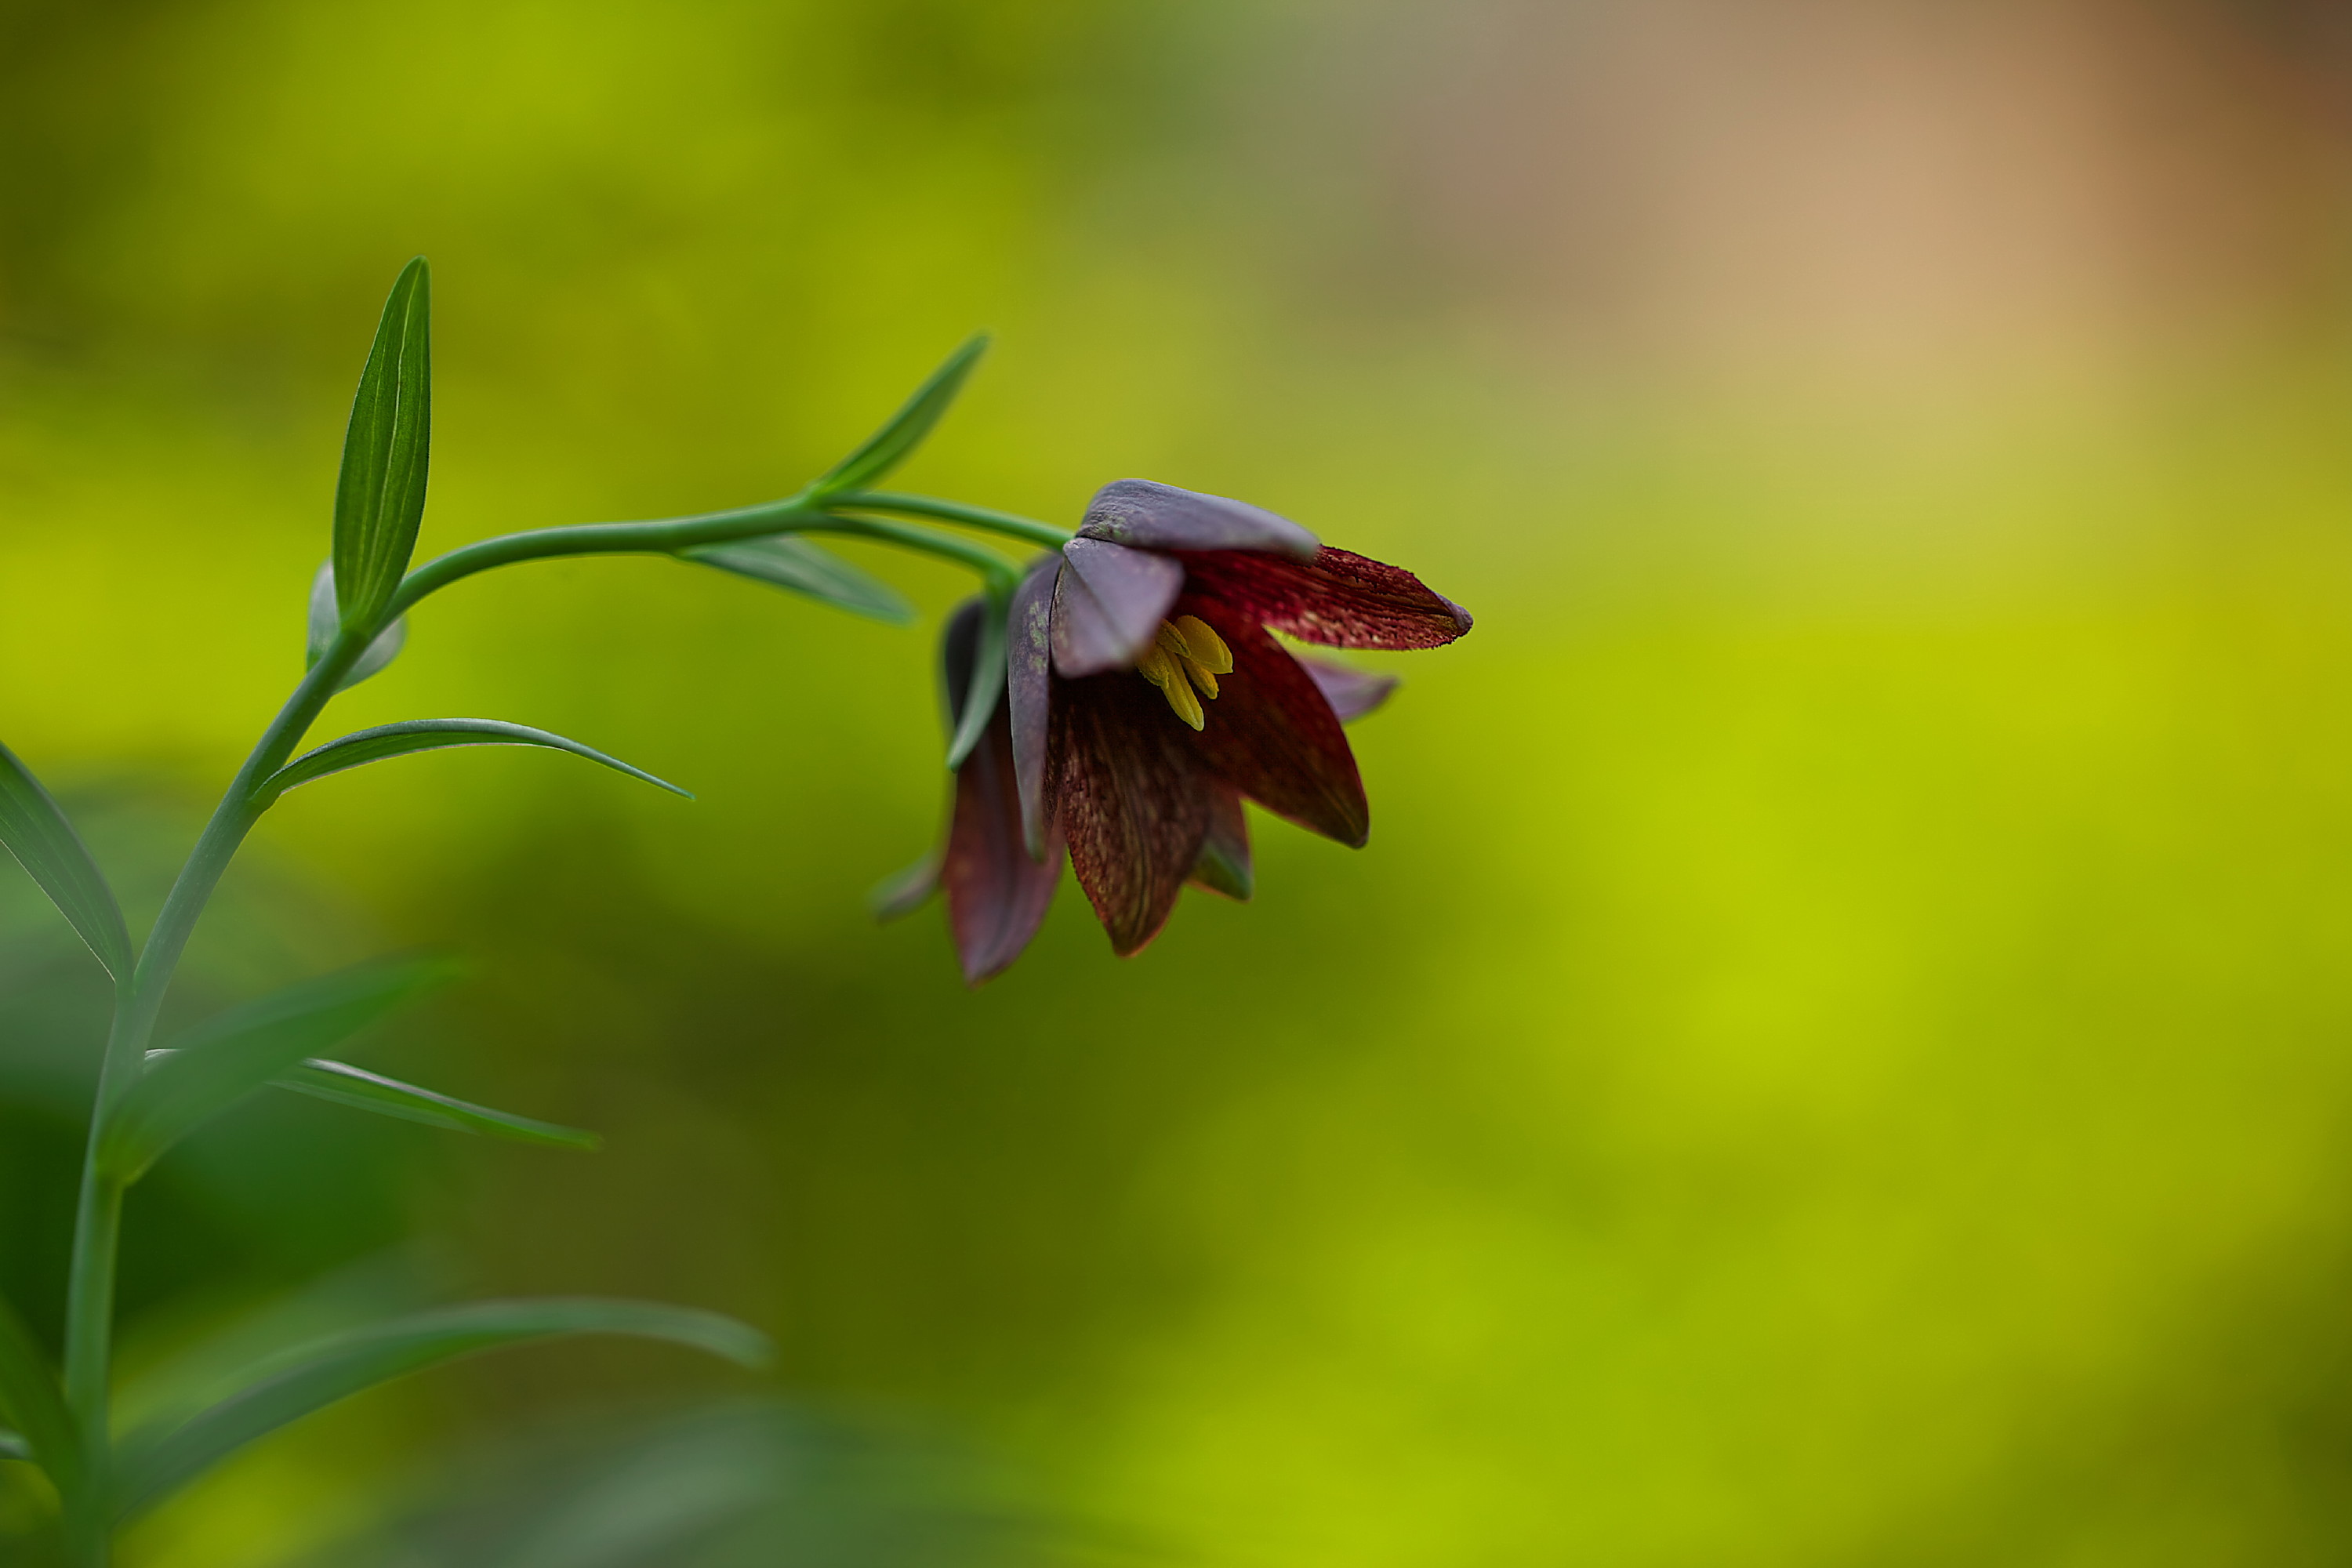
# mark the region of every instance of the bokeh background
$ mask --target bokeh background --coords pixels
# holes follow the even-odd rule
[[[1356,734],[1377,823],[1360,855],[1263,821],[1256,903],[1192,898],[1146,955],[1115,962],[1072,888],[1016,970],[967,994],[933,912],[877,930],[862,891],[926,847],[942,804],[930,631],[882,628],[710,574],[624,559],[502,572],[434,600],[394,669],[340,701],[330,724],[473,713],[557,728],[696,788],[692,806],[544,753],[411,759],[298,794],[273,814],[192,962],[183,1012],[400,944],[461,949],[479,978],[362,1059],[498,1105],[603,1130],[595,1158],[488,1146],[300,1103],[257,1104],[171,1160],[135,1200],[124,1320],[132,1364],[293,1292],[613,1290],[724,1308],[778,1335],[782,1369],[760,1386],[659,1351],[565,1345],[467,1365],[362,1399],[267,1445],[140,1530],[137,1563],[288,1564],[382,1518],[413,1467],[468,1439],[684,1394],[766,1394],[961,1446],[1109,1561],[1255,1565],[2320,1563],[2352,1551],[2352,35],[2323,0],[435,0],[367,8],[271,0],[0,3],[0,734],[75,802],[142,921],[205,805],[296,675],[350,393],[384,288],[412,252],[436,264],[437,417],[426,550],[523,526],[692,511],[783,494],[855,440],[971,328],[1000,346],[906,483],[1069,523],[1097,484],[1132,474],[1248,498],[1421,574],[1480,616]],[[9,869],[0,1053],[0,1280],[51,1333],[95,989]],[[863,556],[936,614],[963,590],[943,569]],[[41,1511],[20,1475],[0,1499],[0,1549]]]

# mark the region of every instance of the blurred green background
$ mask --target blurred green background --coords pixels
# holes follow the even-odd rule
[[[1480,617],[1356,733],[1377,825],[1360,855],[1263,821],[1256,903],[1191,899],[1149,953],[1116,963],[1072,887],[1018,968],[967,994],[934,912],[877,931],[861,893],[926,847],[941,809],[931,642],[665,563],[607,560],[498,573],[433,601],[394,670],[340,701],[331,726],[464,713],[556,728],[697,789],[691,806],[551,755],[492,752],[402,761],[290,796],[263,828],[183,987],[186,1012],[401,943],[460,948],[480,978],[365,1060],[498,1105],[603,1130],[596,1158],[488,1147],[300,1103],[257,1106],[168,1163],[135,1201],[125,1321],[133,1359],[317,1275],[398,1253],[452,1291],[625,1291],[734,1310],[777,1333],[787,1395],[955,1435],[1118,1560],[1254,1565],[2337,1563],[2352,1546],[2352,350],[2345,339],[2346,57],[2332,7],[2147,0],[1882,5],[1857,0],[433,0],[373,9],[267,0],[0,2],[0,735],[78,804],[143,921],[171,857],[300,668],[304,591],[323,553],[341,428],[383,289],[412,252],[436,264],[437,415],[426,551],[526,525],[682,513],[784,494],[852,443],[971,328],[1000,346],[906,483],[1069,523],[1098,483],[1131,474],[1247,498],[1422,575]],[[402,1467],[479,1432],[730,1378],[662,1352],[566,1345],[435,1373],[280,1436],[140,1530],[135,1563],[286,1563],[373,1517]],[[97,994],[8,870],[0,1279],[53,1332],[77,1101]],[[944,570],[870,557],[934,613],[964,591]],[[38,1511],[24,1489],[0,1495],[0,1532]]]

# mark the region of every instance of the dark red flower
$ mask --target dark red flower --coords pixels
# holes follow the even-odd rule
[[[1066,838],[1073,866],[1119,953],[1133,953],[1158,933],[1188,878],[1245,896],[1248,856],[1239,797],[1351,847],[1367,839],[1369,806],[1334,704],[1314,672],[1278,646],[1270,631],[1328,647],[1423,649],[1453,641],[1470,627],[1471,616],[1403,571],[1325,546],[1289,521],[1240,502],[1140,480],[1121,480],[1099,491],[1062,559],[1032,572],[1013,599],[1008,631],[1008,689],[1014,765],[1028,842],[1043,849],[1056,830]],[[1195,622],[1212,635],[1190,658],[1167,645],[1193,643]]]
[[[1296,523],[1240,502],[1141,480],[1118,480],[1096,495],[1076,538],[1031,570],[1013,595],[1007,622],[1007,698],[957,774],[954,816],[937,875],[947,885],[951,925],[967,979],[975,984],[1011,963],[1044,919],[1065,849],[1118,953],[1133,954],[1160,931],[1187,880],[1235,899],[1248,899],[1254,881],[1243,799],[1353,847],[1367,840],[1369,807],[1341,724],[1378,707],[1396,681],[1288,653],[1270,633],[1339,648],[1429,648],[1455,640],[1471,627],[1471,616],[1400,569],[1322,545]],[[976,600],[949,626],[945,673],[958,716],[980,632]]]

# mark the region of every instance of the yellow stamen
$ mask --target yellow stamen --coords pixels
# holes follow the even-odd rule
[[[1188,615],[1178,617],[1172,626],[1184,645],[1187,656],[1204,673],[1214,675],[1230,673],[1234,668],[1233,657],[1229,647],[1213,627],[1197,616]]]
[[[1180,674],[1160,687],[1171,708],[1181,720],[1197,731],[1204,729],[1205,714],[1192,687]]]
[[[1164,689],[1177,676],[1177,667],[1174,660],[1161,647],[1155,646],[1145,650],[1138,661],[1138,672],[1152,684]]]
[[[1203,669],[1194,657],[1191,641],[1174,623],[1162,622],[1156,635],[1155,651],[1164,654],[1171,661],[1173,668],[1185,673],[1204,696],[1213,700],[1218,694],[1218,688],[1213,675]]]
[[[1215,674],[1232,671],[1231,651],[1214,631],[1197,617],[1186,615],[1173,623],[1162,621],[1152,643],[1138,658],[1137,672],[1161,690],[1174,712],[1196,731],[1205,728],[1205,714],[1193,690],[1213,700],[1220,694]]]

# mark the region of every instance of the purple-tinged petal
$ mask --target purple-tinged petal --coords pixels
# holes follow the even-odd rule
[[[1009,715],[1001,707],[957,774],[953,816],[940,878],[946,889],[950,925],[966,984],[976,986],[1009,966],[1034,936],[1049,908],[1062,871],[1063,846],[1058,832],[1049,837],[1044,861],[1031,858],[1024,842]]]
[[[1435,647],[1454,640],[1472,628],[1469,612],[1427,588],[1412,573],[1327,545],[1307,563],[1270,556],[1222,552],[1184,557],[1193,589],[1218,599],[1255,623],[1309,643],[1339,647],[1411,649]]]
[[[1057,683],[1054,711],[1056,800],[1074,868],[1119,956],[1129,956],[1148,943],[1164,924],[1200,855],[1208,826],[1211,780],[1192,744],[1193,733],[1171,715],[1159,692],[1128,671]]]
[[[1254,890],[1254,868],[1243,799],[1238,792],[1219,781],[1210,784],[1208,829],[1190,879],[1193,884],[1239,901],[1248,901]]]
[[[940,679],[947,729],[952,735],[961,726],[968,703],[986,599],[976,595],[958,605],[944,625],[940,645]],[[945,836],[918,861],[877,883],[867,892],[866,904],[877,921],[887,923],[915,911],[939,889],[946,851]],[[951,794],[949,829],[953,826]]]
[[[916,910],[938,890],[942,872],[944,850],[935,846],[918,861],[877,883],[867,894],[867,905],[877,921],[887,924]]]
[[[1308,531],[1276,514],[1240,501],[1141,479],[1123,479],[1105,486],[1090,502],[1078,533],[1084,538],[1160,551],[1238,551],[1267,552],[1312,560],[1318,543]]]
[[[1366,671],[1308,657],[1292,656],[1307,673],[1342,723],[1349,723],[1379,709],[1400,684],[1399,678],[1391,674]]]
[[[1357,767],[1336,714],[1306,669],[1268,635],[1223,605],[1188,595],[1182,607],[1214,626],[1233,651],[1234,669],[1220,679],[1221,694],[1208,708],[1206,728],[1192,738],[1199,753],[1222,779],[1280,816],[1339,842],[1360,848],[1369,835],[1369,810]]]
[[[941,631],[940,670],[946,726],[950,734],[961,727],[971,693],[971,678],[979,649],[982,618],[986,612],[986,598],[975,595],[959,603],[947,617]]]
[[[1182,586],[1185,571],[1174,558],[1082,537],[1063,547],[1066,567],[1056,582],[1052,625],[1052,648],[1056,673],[1074,679],[1131,667],[1143,651],[1151,646],[1158,629]]]
[[[1017,585],[1008,608],[1007,674],[1012,752],[1018,789],[1024,843],[1033,858],[1045,857],[1047,826],[1052,816],[1047,762],[1051,680],[1050,632],[1052,599],[1063,560],[1056,554],[1041,558]]]

